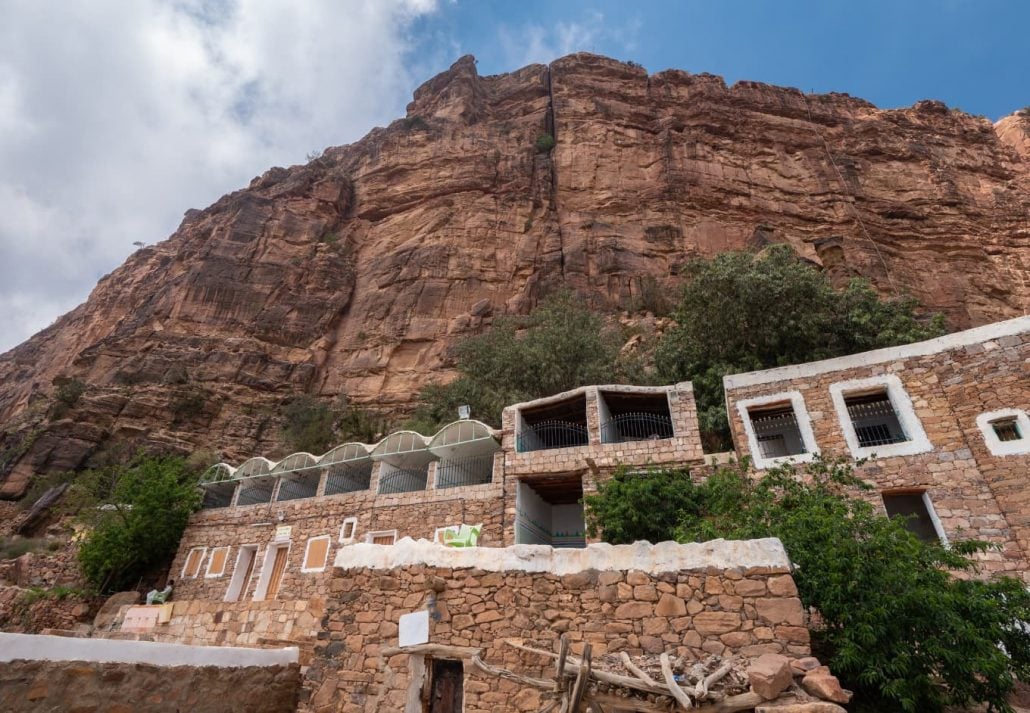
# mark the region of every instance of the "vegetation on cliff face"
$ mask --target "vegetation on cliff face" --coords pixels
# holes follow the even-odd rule
[[[728,252],[708,260],[700,259],[687,264],[682,295],[673,315],[677,327],[663,334],[655,354],[659,380],[665,382],[688,380],[693,382],[703,440],[708,451],[731,448],[722,381],[724,375],[806,362],[927,339],[944,334],[945,327],[942,315],[923,320],[916,315],[917,302],[910,298],[881,299],[865,280],[853,280],[844,290],[835,290],[825,274],[799,258],[788,246],[773,246],[760,253]]]
[[[974,554],[988,549],[986,542],[961,541],[948,546],[920,541],[898,520],[878,514],[870,503],[852,494],[866,487],[843,461],[816,461],[799,473],[789,466],[771,469],[756,481],[743,463],[720,467],[704,481],[694,483],[686,471],[658,469],[644,475],[623,472],[586,499],[588,528],[613,544],[647,540],[705,541],[714,538],[744,539],[779,536],[797,567],[794,576],[803,603],[819,611],[821,623],[813,632],[817,651],[847,686],[857,692],[855,703],[863,710],[942,711],[945,707],[984,702],[996,711],[1011,710],[1005,701],[1017,681],[1030,675],[1030,631],[1023,622],[1030,621],[1030,595],[1020,581],[1009,577],[990,581],[957,578],[950,573],[975,571]],[[661,513],[661,518],[641,517],[640,513]]]

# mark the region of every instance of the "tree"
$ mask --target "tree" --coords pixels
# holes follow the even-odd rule
[[[326,452],[338,441],[334,427],[335,415],[328,405],[307,395],[300,395],[290,400],[282,410],[282,433],[287,445],[294,451],[302,451],[318,455]]]
[[[1020,581],[1005,577],[990,581],[954,577],[951,572],[974,572],[974,555],[988,546],[976,541],[953,542],[951,548],[917,539],[901,520],[879,515],[870,503],[850,493],[867,488],[843,461],[815,461],[800,473],[788,466],[769,470],[755,481],[743,464],[717,468],[707,480],[694,484],[683,470],[655,470],[645,475],[621,473],[586,499],[590,533],[603,532],[604,540],[620,544],[642,538],[702,541],[718,537],[737,539],[779,536],[797,567],[794,576],[803,603],[818,610],[823,625],[813,632],[815,646],[825,649],[827,663],[857,695],[855,702],[866,710],[937,711],[983,701],[992,710],[1008,711],[1006,699],[1018,679],[1030,675],[1030,631],[1023,622],[1030,620],[1030,596]],[[674,529],[656,533],[637,513],[655,508],[653,493],[682,489],[678,522]]]
[[[502,409],[507,405],[556,393],[581,386],[625,381],[634,368],[618,356],[622,341],[617,330],[607,327],[602,316],[590,310],[571,291],[561,291],[544,300],[526,317],[500,316],[485,333],[467,339],[459,344],[456,351],[458,379],[446,385],[429,385],[420,392],[420,405],[409,426],[428,432],[456,418],[457,406],[470,404],[474,417],[498,426]]]
[[[683,271],[686,279],[679,304],[673,315],[677,326],[663,334],[655,354],[657,372],[665,382],[693,381],[703,439],[709,449],[725,449],[731,446],[721,379],[724,375],[817,360],[931,338],[945,333],[942,315],[921,319],[916,315],[917,302],[910,298],[881,299],[865,280],[853,280],[841,291],[834,290],[826,275],[798,257],[789,246],[773,246],[760,253],[732,252],[690,262]]]
[[[69,499],[77,507],[79,519],[91,527],[80,547],[78,557],[87,581],[101,593],[136,587],[141,579],[156,572],[173,557],[190,515],[199,505],[200,497],[197,488],[197,475],[181,457],[150,456],[141,452],[125,464],[107,466],[83,472],[70,488]]]

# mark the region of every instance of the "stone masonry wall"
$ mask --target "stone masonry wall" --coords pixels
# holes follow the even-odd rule
[[[145,664],[63,661],[17,660],[0,665],[0,709],[8,713],[38,713],[42,711],[63,711],[79,713],[132,713],[143,710],[159,713],[177,713],[188,710],[194,713],[252,712],[275,713],[291,713],[295,710],[299,676],[298,666],[261,666],[234,668],[177,666],[163,667]]]
[[[785,558],[765,566],[730,566],[716,556],[667,571],[585,569],[566,573],[518,570],[505,560],[535,548],[516,547],[495,551],[496,571],[475,567],[409,564],[390,568],[346,567],[346,553],[339,558],[330,583],[330,600],[324,627],[305,681],[300,711],[403,712],[412,682],[409,654],[384,657],[381,650],[398,644],[398,622],[400,615],[427,608],[432,613],[429,643],[482,649],[484,661],[529,675],[549,677],[554,663],[503,645],[507,638],[555,652],[560,634],[567,633],[577,654],[589,640],[595,657],[608,653],[668,652],[697,659],[710,654],[756,656],[770,651],[801,657],[811,653],[805,615]],[[482,677],[465,661],[465,713],[540,710],[538,693],[506,680]],[[655,569],[661,570],[664,553],[672,551],[720,552],[743,544],[718,542],[684,547],[671,543],[637,548],[654,554]],[[601,545],[596,560],[618,565],[617,549]]]
[[[737,401],[799,391],[809,415],[816,444],[824,456],[850,454],[830,392],[830,384],[890,374],[899,378],[932,447],[930,451],[909,456],[876,457],[856,466],[856,472],[881,492],[926,491],[948,539],[978,538],[995,543],[1000,549],[981,556],[985,573],[1008,573],[1030,579],[1027,555],[1030,551],[1030,454],[999,456],[991,455],[976,421],[978,415],[1003,408],[1028,408],[1030,401],[1030,321],[1024,331],[957,346],[905,357],[906,347],[751,374],[727,379],[727,399],[734,440],[738,453],[752,455]],[[941,339],[962,338],[964,332]]]

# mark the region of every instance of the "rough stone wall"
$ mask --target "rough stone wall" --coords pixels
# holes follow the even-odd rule
[[[518,652],[502,643],[509,638],[554,651],[561,633],[568,633],[576,654],[590,641],[595,656],[623,651],[631,653],[670,651],[688,657],[775,652],[804,657],[810,652],[804,612],[787,567],[705,568],[662,573],[589,570],[563,575],[546,572],[504,571],[412,565],[388,570],[336,568],[330,581],[331,599],[323,631],[305,680],[300,711],[396,712],[404,710],[411,678],[409,654],[382,657],[382,649],[397,645],[398,619],[403,614],[426,608],[434,597],[437,620],[431,619],[430,643],[483,649],[483,660],[531,675],[549,678],[554,662]],[[479,677],[465,662],[465,713],[540,710],[538,693],[506,680]]]
[[[145,664],[18,660],[0,665],[0,709],[8,713],[38,713],[42,711],[63,711],[79,713],[130,713],[141,710],[175,713],[186,710],[196,713],[221,713],[229,711],[244,713],[292,713],[295,709],[299,678],[299,666],[261,666],[236,668],[206,667],[161,667]]]
[[[225,596],[234,572],[241,545],[258,545],[257,560],[249,586],[241,596],[241,600],[252,598],[261,573],[266,548],[274,539],[277,525],[291,526],[289,558],[279,595],[280,599],[291,600],[326,596],[327,572],[301,572],[307,539],[329,534],[331,541],[327,569],[341,544],[339,538],[343,521],[350,516],[359,518],[355,536],[359,542],[367,532],[396,529],[398,538],[406,537],[431,539],[436,528],[463,523],[484,523],[481,544],[497,546],[502,542],[502,499],[500,483],[390,495],[376,495],[377,483],[374,477],[369,491],[266,504],[208,510],[195,514],[184,534],[170,571],[176,582],[175,598],[182,600],[200,599],[221,601]],[[210,578],[205,576],[211,548],[230,546],[224,574]],[[181,578],[188,553],[195,547],[208,547],[199,577]],[[280,512],[284,514],[282,522],[277,519]]]
[[[906,358],[906,347],[764,372],[763,383],[727,388],[727,398],[734,440],[738,453],[753,455],[736,403],[742,399],[800,391],[809,415],[816,443],[823,455],[850,455],[829,388],[833,383],[891,374],[900,378],[933,450],[915,455],[873,458],[855,467],[857,473],[881,491],[926,491],[949,539],[980,538],[997,544],[1001,550],[980,556],[986,573],[1006,572],[1030,579],[1027,555],[1030,550],[1030,485],[1027,481],[1030,455],[993,456],[988,450],[975,418],[982,413],[1005,408],[1027,408],[1030,403],[1030,378],[1027,370],[1030,357],[1030,330]],[[942,339],[961,338],[962,332]],[[832,368],[840,362],[847,368]]]
[[[37,594],[31,590],[13,586],[9,587],[0,586],[0,631],[27,633],[39,633],[47,629],[73,630],[81,625],[88,626],[103,600],[103,597],[91,597],[84,594],[71,594],[59,598]]]

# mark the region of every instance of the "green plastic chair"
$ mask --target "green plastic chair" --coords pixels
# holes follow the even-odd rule
[[[476,547],[480,535],[482,524],[474,525],[467,525],[463,524],[456,530],[448,529],[444,534],[444,545],[450,547],[458,547],[463,548],[472,547]]]

